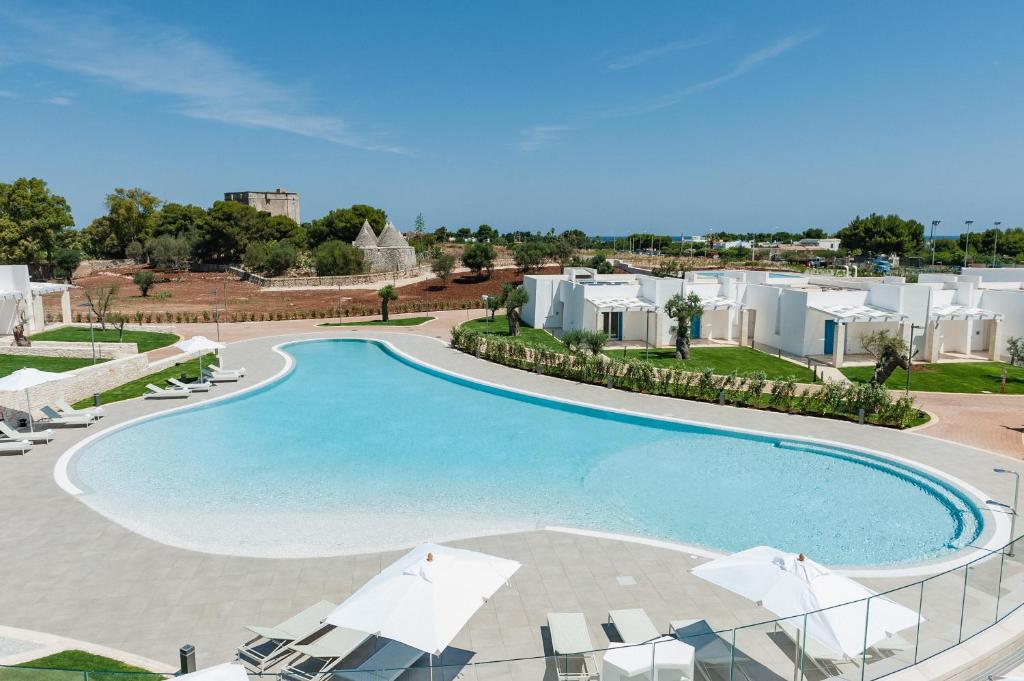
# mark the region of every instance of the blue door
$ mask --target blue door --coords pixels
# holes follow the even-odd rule
[[[691,338],[698,339],[700,338],[701,328],[701,315],[697,315],[691,318],[691,327],[690,334]]]
[[[835,334],[836,322],[833,320],[825,320],[824,355],[832,355],[834,351]]]

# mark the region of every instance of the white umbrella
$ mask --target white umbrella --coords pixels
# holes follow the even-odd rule
[[[365,632],[401,642],[432,655],[440,655],[473,615],[521,566],[518,562],[468,550],[455,549],[433,544],[423,544],[413,549],[374,577],[327,616],[324,623]]]
[[[174,347],[185,353],[198,352],[199,373],[198,380],[203,381],[202,370],[202,357],[204,353],[224,349],[227,345],[209,339],[204,336],[193,336],[192,338],[181,340],[174,344]]]
[[[186,679],[189,681],[248,681],[248,676],[244,668],[240,664],[232,663],[224,663],[186,674],[176,677],[175,681],[179,679]]]
[[[790,618],[795,627],[803,628],[803,613],[809,613],[806,618],[806,634],[818,642],[848,658],[853,658],[880,641],[923,620],[917,613],[887,598],[848,578],[832,572],[825,567],[800,555],[788,553],[770,547],[759,546],[708,562],[693,569],[693,574],[754,601],[782,618]],[[870,610],[867,601],[870,596]]]
[[[25,390],[30,431],[34,433],[34,424],[29,393],[29,389],[38,385],[65,377],[64,373],[48,372],[32,368],[22,368],[0,379],[0,391],[8,391]]]

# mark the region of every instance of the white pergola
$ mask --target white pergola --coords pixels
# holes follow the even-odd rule
[[[646,299],[636,298],[610,297],[612,298],[600,298],[590,299],[590,301],[599,312],[620,311],[618,312],[637,311],[655,311],[658,309],[656,304]]]
[[[836,321],[845,323],[854,322],[901,322],[906,319],[907,315],[890,310],[867,305],[831,304],[833,305],[818,305],[809,307],[823,313]]]
[[[937,306],[930,311],[929,318],[931,321],[954,320],[1002,320],[1004,316],[999,313],[979,308],[955,304],[949,304],[947,305]]]
[[[709,311],[726,310],[738,310],[743,308],[743,304],[734,299],[720,296],[709,298],[701,298],[704,309]]]

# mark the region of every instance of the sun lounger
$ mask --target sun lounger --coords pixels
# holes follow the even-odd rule
[[[31,443],[27,440],[20,440],[18,441],[8,441],[0,442],[0,453],[18,453],[24,455],[31,449]]]
[[[232,382],[240,380],[243,377],[239,374],[231,373],[223,373],[211,371],[207,369],[203,369],[203,376],[204,380],[214,383],[221,382]]]
[[[174,386],[180,388],[188,389],[192,392],[208,392],[213,387],[212,383],[206,380],[186,383],[174,378],[169,378],[168,382]]]
[[[427,653],[397,641],[389,641],[356,669],[352,670],[334,672],[333,677],[342,681],[395,681],[410,667]]]
[[[225,374],[238,374],[241,378],[245,376],[246,372],[245,368],[241,367],[236,369],[231,369],[225,368],[219,365],[210,365],[209,368],[213,372]]]
[[[280,674],[281,678],[293,679],[299,681],[316,681],[329,675],[366,642],[372,637],[367,633],[341,627],[335,627],[309,643],[288,645],[289,652],[298,653],[301,657],[289,664]]]
[[[250,626],[246,628],[256,636],[238,649],[237,654],[238,660],[255,671],[262,671],[277,660],[291,653],[287,646],[308,642],[328,627],[321,622],[336,606],[333,602],[323,600],[272,627]]]
[[[592,654],[594,646],[590,638],[585,618],[582,613],[550,613],[547,615],[548,627],[559,681],[585,681],[598,678],[596,659]]]
[[[89,407],[81,409],[76,409],[63,399],[55,400],[54,404],[59,412],[67,416],[82,415],[91,415],[100,418],[105,414],[103,407]]]
[[[179,398],[187,398],[192,392],[187,388],[161,388],[151,383],[145,386],[151,391],[143,396],[150,399]]]
[[[622,641],[628,644],[641,643],[655,639],[663,635],[657,629],[645,611],[641,608],[608,611],[608,621],[614,625]]]
[[[91,414],[85,415],[62,415],[52,407],[48,406],[44,406],[41,410],[46,418],[45,421],[48,424],[61,425],[78,425],[87,426],[93,423],[97,418]]]
[[[27,440],[31,442],[38,442],[49,443],[54,437],[54,431],[50,429],[32,432],[20,432],[9,427],[6,423],[0,422],[0,432],[3,436],[0,440],[0,442],[9,441],[20,441]]]

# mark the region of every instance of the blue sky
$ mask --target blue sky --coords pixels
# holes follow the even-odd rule
[[[422,211],[429,227],[578,228],[605,235],[649,228],[664,233],[842,226],[857,213],[897,212],[956,232],[968,217],[978,226],[1024,224],[1021,159],[1024,155],[1024,4],[1011,2],[789,3],[410,2],[238,3],[20,3],[0,4],[0,180],[40,175],[69,200],[80,227],[102,212],[102,197],[116,186],[140,186],[167,200],[208,205],[225,191],[282,187],[301,193],[304,220],[353,203],[378,204],[404,229]]]

